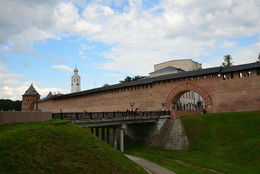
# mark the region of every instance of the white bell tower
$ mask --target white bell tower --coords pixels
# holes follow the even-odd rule
[[[81,91],[80,76],[78,75],[78,71],[77,67],[75,67],[74,72],[74,74],[71,78],[71,93],[76,92],[77,92]]]

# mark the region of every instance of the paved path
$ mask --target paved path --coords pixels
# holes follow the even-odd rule
[[[136,163],[141,166],[148,171],[149,174],[177,174],[167,169],[156,164],[141,158],[125,154],[126,158],[127,156],[128,158]]]

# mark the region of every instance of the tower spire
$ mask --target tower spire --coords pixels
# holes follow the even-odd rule
[[[71,78],[71,92],[74,93],[72,92],[77,92],[81,91],[80,76],[79,77],[78,72],[77,65],[75,65],[74,74]]]

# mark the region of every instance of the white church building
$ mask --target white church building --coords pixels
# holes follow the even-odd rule
[[[77,67],[75,67],[74,72],[74,74],[71,78],[71,93],[77,92],[81,91],[80,76],[78,75],[78,71]]]

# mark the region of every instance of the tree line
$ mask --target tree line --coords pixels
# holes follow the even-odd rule
[[[12,110],[17,111],[21,111],[22,105],[22,101],[19,100],[13,101],[9,99],[0,99],[0,110],[3,111],[14,111]]]

